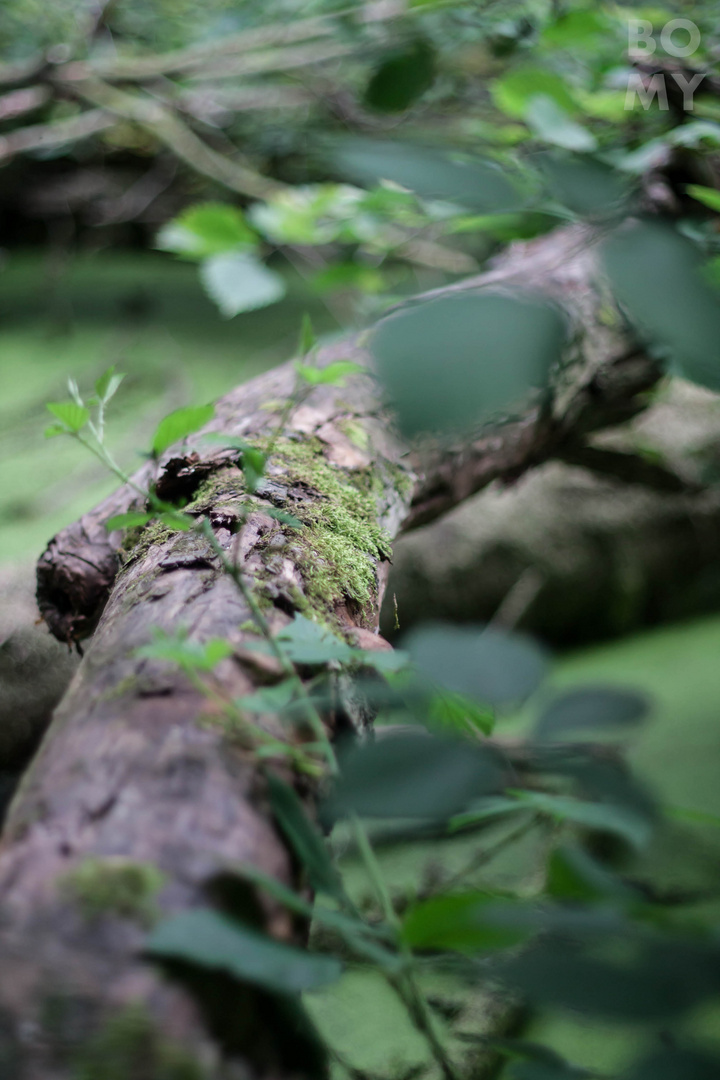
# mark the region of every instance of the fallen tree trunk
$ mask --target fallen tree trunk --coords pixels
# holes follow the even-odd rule
[[[181,978],[169,980],[141,958],[149,891],[163,916],[199,905],[224,868],[246,861],[287,884],[298,884],[298,869],[272,819],[258,762],[182,672],[136,655],[155,630],[187,629],[192,641],[226,637],[235,651],[215,671],[217,691],[232,699],[283,676],[275,660],[252,652],[251,608],[221,565],[215,546],[199,532],[179,533],[151,524],[130,542],[104,529],[106,519],[143,502],[127,487],[53,540],[38,565],[39,606],[56,636],[71,643],[94,632],[83,662],[11,807],[0,851],[0,1061],[17,1080],[60,1080],[71,1075],[101,1077],[92,1062],[122,1044],[127,1076],[171,1078],[320,1075],[305,1038],[292,1028],[277,999],[228,980],[224,995],[191,993]],[[235,562],[275,633],[298,611],[318,615],[364,648],[385,647],[376,635],[392,540],[400,531],[437,516],[495,478],[508,481],[608,424],[615,424],[640,410],[659,373],[615,321],[613,328],[598,314],[608,300],[597,287],[586,233],[571,229],[513,249],[503,267],[467,285],[490,288],[531,288],[561,302],[575,331],[573,377],[560,382],[551,401],[467,446],[441,454],[411,453],[391,435],[371,376],[357,374],[346,388],[319,386],[273,436],[295,380],[289,364],[224,397],[208,430],[274,448],[265,480],[254,496],[248,494],[235,450],[165,454],[156,477],[160,496],[190,498],[186,512],[211,523],[216,544]],[[248,892],[248,916],[281,939],[292,940],[304,932],[281,907]],[[329,735],[367,723],[362,711],[343,698],[324,717]],[[320,364],[340,358],[365,359],[358,342],[337,344],[321,353]],[[305,523],[302,530],[288,530],[268,509],[287,510]],[[134,479],[144,489],[154,477],[150,463]],[[287,738],[271,716],[265,719],[268,730]],[[301,794],[311,797],[306,782],[295,779]],[[137,885],[127,897],[129,876]]]

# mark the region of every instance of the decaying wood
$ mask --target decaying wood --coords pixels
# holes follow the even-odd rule
[[[289,884],[297,884],[297,869],[272,821],[258,765],[183,675],[160,661],[140,660],[135,653],[157,628],[171,632],[184,625],[194,640],[227,637],[236,650],[216,671],[218,690],[234,698],[281,677],[276,665],[253,652],[247,605],[202,535],[147,530],[124,555],[119,532],[108,536],[103,523],[112,515],[142,504],[135,492],[124,488],[51,542],[38,567],[39,605],[54,634],[68,642],[93,634],[79,671],[11,808],[0,851],[0,1058],[18,1080],[63,1080],[112,1034],[117,1017],[139,1008],[147,1021],[148,1058],[186,1054],[195,1072],[147,1071],[147,1077],[283,1077],[318,1074],[273,998],[228,984],[224,996],[204,994],[204,1014],[180,976],[171,981],[141,959],[145,928],[137,913],[112,906],[89,918],[78,891],[78,873],[88,866],[103,874],[123,866],[157,866],[165,877],[156,902],[165,915],[205,902],[219,873],[243,860]],[[243,528],[237,530],[241,506],[248,501],[235,451],[198,440],[141,469],[135,480],[143,488],[156,479],[161,494],[190,498],[189,512],[209,520],[218,542],[238,565],[263,604],[275,632],[297,611],[321,602],[324,616],[365,647],[383,645],[376,635],[388,559],[378,526],[390,541],[403,529],[436,516],[494,479],[510,480],[539,461],[561,453],[571,430],[586,433],[635,413],[659,374],[629,340],[618,318],[607,326],[607,299],[595,282],[586,233],[572,229],[514,249],[501,268],[469,284],[478,288],[529,288],[552,296],[568,313],[578,357],[571,383],[559,383],[553,401],[455,451],[412,453],[393,437],[370,374],[355,375],[345,388],[318,387],[290,416]],[[313,462],[359,490],[365,517],[354,559],[367,591],[333,577],[319,600],[315,574],[327,572],[332,554],[302,548],[334,498],[313,475]],[[272,438],[295,376],[287,364],[222,398],[208,430],[258,443]],[[293,939],[299,930],[279,907],[248,893],[248,914],[280,938]],[[343,701],[326,718],[329,733],[364,720]],[[309,523],[300,539],[266,512],[270,506],[290,511]],[[358,342],[335,344],[321,354],[320,362],[364,355]],[[304,464],[292,461],[297,447],[304,447]],[[273,716],[262,721],[282,734]]]

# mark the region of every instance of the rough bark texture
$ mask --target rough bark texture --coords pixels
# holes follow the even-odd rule
[[[95,631],[82,664],[11,807],[0,854],[0,1060],[17,1080],[115,1077],[86,1063],[133,1030],[123,1052],[143,1062],[122,1075],[163,1078],[318,1075],[287,1023],[281,1040],[272,1033],[283,1020],[278,1003],[261,994],[228,989],[221,999],[205,996],[205,1016],[179,981],[169,981],[141,960],[144,903],[121,906],[117,885],[128,872],[147,882],[147,868],[160,868],[164,884],[152,901],[166,914],[201,903],[217,874],[236,861],[249,861],[288,884],[297,880],[296,868],[270,817],[259,767],[182,675],[161,663],[136,658],[155,627],[172,632],[183,624],[195,641],[223,635],[236,649],[216,672],[222,691],[235,697],[280,676],[276,666],[248,650],[250,611],[203,537],[149,526],[121,550],[119,534],[106,535],[104,521],[140,500],[124,489],[53,541],[39,564],[40,607],[55,634],[67,642]],[[659,373],[628,341],[616,313],[607,326],[607,301],[591,282],[592,262],[583,231],[571,230],[514,250],[503,269],[473,283],[478,287],[529,287],[554,296],[569,312],[577,361],[548,404],[453,453],[409,455],[390,434],[369,375],[354,376],[346,388],[317,388],[286,424],[243,529],[236,531],[240,507],[248,498],[234,451],[167,453],[158,473],[159,493],[190,497],[189,512],[210,519],[217,540],[237,562],[276,631],[297,610],[317,613],[366,647],[382,644],[376,636],[390,541],[401,529],[437,516],[495,478],[511,479],[540,461],[562,453],[572,432],[587,432],[634,414]],[[287,365],[233,392],[219,403],[211,429],[261,444],[270,438],[294,380]],[[244,903],[259,922],[284,939],[298,932],[284,912],[248,894]],[[327,716],[328,731],[365,720],[349,703]],[[293,533],[265,512],[270,505],[289,510],[307,524]],[[362,355],[356,343],[326,349],[321,361]],[[101,911],[87,917],[98,892],[106,897]],[[150,464],[136,478],[143,486],[153,477]]]

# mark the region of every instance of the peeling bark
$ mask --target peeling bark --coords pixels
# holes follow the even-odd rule
[[[272,821],[258,764],[179,671],[135,656],[156,627],[170,632],[184,624],[194,641],[222,635],[233,643],[235,653],[217,669],[218,685],[233,698],[280,677],[276,663],[251,651],[250,611],[205,537],[148,526],[124,552],[119,534],[107,535],[103,523],[114,514],[142,506],[140,497],[126,487],[53,540],[38,566],[38,594],[41,611],[57,637],[70,642],[94,634],[82,663],[11,809],[0,851],[0,1047],[18,1080],[61,1080],[76,1073],[120,1022],[144,1032],[148,1078],[317,1076],[319,1067],[302,1035],[291,1036],[280,1002],[229,983],[223,996],[204,994],[204,1012],[186,989],[188,972],[175,969],[172,982],[144,963],[140,954],[145,930],[141,913],[112,907],[89,917],[77,892],[82,876],[159,868],[164,882],[153,901],[165,915],[202,903],[225,868],[248,861],[287,884],[298,884],[298,870]],[[391,434],[370,375],[354,376],[346,388],[318,387],[290,417],[243,527],[237,530],[242,505],[249,501],[235,452],[220,448],[201,455],[173,448],[158,465],[146,464],[135,479],[143,487],[156,478],[163,494],[191,498],[187,511],[210,521],[217,541],[238,564],[275,632],[298,610],[313,611],[364,646],[383,644],[376,631],[389,562],[388,545],[401,530],[429,520],[495,479],[510,481],[539,461],[560,455],[571,439],[636,413],[659,374],[628,338],[616,313],[611,327],[600,316],[608,300],[597,286],[586,232],[574,228],[513,249],[501,268],[461,287],[529,288],[562,303],[576,332],[571,377],[560,379],[551,402],[457,450],[409,452]],[[260,443],[273,438],[279,414],[292,391],[294,371],[288,364],[227,395],[207,430]],[[247,893],[248,916],[280,938],[292,939],[302,932],[278,906]],[[325,717],[329,733],[366,719],[348,702]],[[364,357],[358,342],[324,349],[319,362]],[[266,513],[271,505],[290,511],[307,523],[297,535]],[[331,513],[349,515],[345,536]],[[274,717],[265,717],[268,730],[281,731]]]

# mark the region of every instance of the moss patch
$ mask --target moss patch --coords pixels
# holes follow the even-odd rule
[[[107,859],[87,858],[63,878],[62,887],[79,905],[87,918],[96,918],[106,913],[134,919],[144,926],[152,925],[159,913],[154,900],[164,883],[164,874],[153,864],[120,859]]]
[[[141,1006],[136,1005],[127,1008],[107,1022],[103,1028],[76,1055],[72,1074],[73,1080],[158,1080],[204,1080],[206,1072],[187,1052],[163,1039],[156,1030],[152,1021]]]
[[[291,486],[299,483],[318,493],[321,498],[308,503],[289,504],[288,508],[304,525],[303,530],[293,530],[287,539],[304,583],[306,602],[322,614],[332,610],[336,602],[348,598],[362,607],[372,600],[376,584],[376,560],[390,556],[389,536],[377,521],[377,505],[372,493],[372,469],[347,473],[329,464],[322,453],[322,444],[315,438],[299,442],[281,438],[275,446],[272,461],[283,466],[283,471]]]

